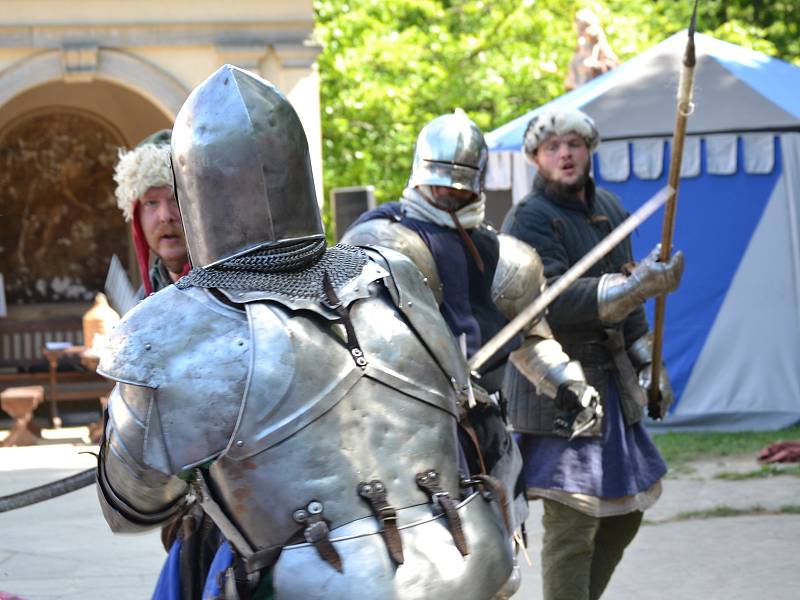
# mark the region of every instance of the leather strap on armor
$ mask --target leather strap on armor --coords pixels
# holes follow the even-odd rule
[[[216,525],[241,558],[246,572],[249,576],[255,574],[264,568],[273,565],[283,549],[279,546],[266,548],[256,551],[241,531],[230,519],[213,497],[201,469],[194,469],[195,478],[192,482],[192,486],[201,507]]]
[[[469,479],[464,479],[460,482],[462,487],[466,487],[474,485],[481,487],[484,497],[495,501],[499,504],[505,527],[509,535],[513,535],[513,530],[509,510],[509,500],[505,484],[497,478],[487,474],[474,475]]]
[[[459,425],[462,429],[469,439],[473,447],[475,457],[477,458],[479,468],[481,473],[485,473],[488,471],[486,467],[484,456],[475,430],[466,415],[459,420]]]
[[[401,538],[397,525],[397,510],[388,503],[385,484],[379,480],[358,483],[358,494],[368,502],[373,512],[383,526],[383,537],[392,560],[398,565],[403,564],[404,558]]]
[[[439,474],[435,471],[429,470],[416,475],[416,481],[418,485],[429,497],[434,505],[438,504],[443,510],[449,526],[450,531],[456,547],[463,557],[469,554],[461,521],[456,508],[455,503],[448,493],[441,488]]]
[[[250,568],[249,560],[255,554],[252,546],[239,529],[229,518],[213,497],[201,468],[194,468],[194,478],[191,483],[198,502],[206,513],[214,522],[226,538],[244,560],[247,565],[248,572],[254,572],[258,568]]]
[[[485,265],[474,243],[458,218],[455,211],[449,211],[450,215],[452,218],[459,234],[475,262],[476,266],[481,273],[485,272]]]
[[[330,279],[326,271],[323,278],[323,287],[329,307],[335,311],[340,318],[345,328],[347,336],[346,345],[356,365],[363,369],[367,367],[368,363],[360,346],[353,326],[349,316],[349,311],[343,304],[336,294]]]
[[[323,516],[323,504],[317,501],[311,501],[305,509],[298,509],[293,513],[293,517],[296,522],[306,525],[304,532],[304,537],[306,541],[314,546],[321,558],[339,572],[343,574],[343,564],[339,554],[331,542],[329,537],[330,531],[328,525]]]

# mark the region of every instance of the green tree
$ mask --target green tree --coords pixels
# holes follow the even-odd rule
[[[623,61],[688,26],[692,5],[691,0],[608,0],[592,2],[565,0],[316,0],[317,38],[324,46],[319,61],[321,83],[323,146],[326,195],[333,186],[374,185],[379,202],[398,199],[409,173],[416,134],[429,119],[461,107],[486,132],[563,93],[566,67],[574,49],[573,17],[578,8],[590,7],[601,15],[610,42]],[[793,0],[702,0],[698,20],[698,31],[800,63],[800,4]]]
[[[319,60],[322,93],[325,182],[328,187],[362,184],[374,184],[379,201],[398,198],[410,170],[414,140],[421,127],[433,117],[462,107],[485,131],[559,94],[563,89],[563,74],[558,71],[572,53],[571,13],[563,11],[563,0],[506,0],[459,2],[428,0],[350,0],[345,3],[328,0],[316,2],[319,41],[325,46]]]

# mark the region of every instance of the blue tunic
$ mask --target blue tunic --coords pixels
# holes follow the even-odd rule
[[[554,489],[611,499],[634,495],[648,489],[666,474],[667,467],[641,422],[629,427],[625,426],[620,408],[618,391],[613,377],[609,377],[608,393],[604,400],[603,438],[578,438],[572,441],[559,437],[520,434],[518,440],[525,463],[526,487]]]
[[[456,339],[464,333],[467,344],[467,357],[472,356],[483,344],[494,336],[508,322],[496,307],[491,295],[491,288],[499,257],[499,245],[496,232],[488,227],[480,226],[467,231],[485,266],[483,273],[479,270],[459,234],[456,230],[406,216],[400,202],[389,202],[360,216],[353,226],[374,219],[392,219],[418,234],[431,252],[443,287],[443,299],[439,310]],[[498,391],[502,376],[500,372],[506,361],[509,353],[518,347],[521,338],[516,337],[502,348],[480,371],[484,376],[483,385],[491,392]]]

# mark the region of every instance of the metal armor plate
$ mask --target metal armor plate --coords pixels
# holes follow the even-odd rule
[[[292,513],[312,501],[323,503],[325,519],[334,527],[371,515],[370,507],[355,493],[359,482],[380,479],[387,486],[389,502],[398,508],[427,503],[428,497],[415,485],[415,474],[431,468],[441,473],[442,487],[456,499],[459,495],[456,433],[456,390],[423,343],[416,337],[382,285],[370,285],[371,297],[351,304],[350,316],[367,364],[364,370],[356,364],[345,346],[341,327],[311,313],[292,313],[279,305],[256,303],[248,306],[253,338],[253,368],[243,408],[229,448],[211,467],[211,478],[220,494],[218,500],[257,550],[284,545],[299,531]],[[395,370],[397,364],[403,364],[402,373]]]
[[[382,218],[376,218],[359,224],[349,229],[342,238],[341,242],[359,246],[370,246],[374,245],[392,249],[409,258],[422,273],[427,280],[427,284],[434,293],[437,303],[441,303],[443,296],[443,288],[433,256],[425,243],[418,234],[399,223],[390,219]]]
[[[401,525],[400,532],[405,550],[405,562],[397,567],[390,559],[373,518],[360,519],[332,531],[331,540],[345,563],[345,574],[338,573],[320,559],[315,549],[309,544],[292,545],[284,549],[273,571],[273,583],[278,600],[301,598],[305,600],[325,600],[370,597],[383,600],[455,600],[491,598],[508,578],[512,568],[511,547],[493,504],[474,493],[458,507],[471,553],[463,558],[453,545],[451,536],[441,516],[433,517],[428,507],[418,507],[399,511],[401,519],[409,524]],[[346,569],[349,564],[359,568]]]
[[[496,305],[503,315],[510,321],[535,300],[542,292],[546,285],[543,265],[537,252],[529,245],[511,236],[504,234],[498,234],[499,250],[499,258],[492,284],[492,297]]]
[[[185,468],[204,462],[224,449],[229,441],[243,398],[250,360],[250,334],[245,314],[219,302],[207,290],[196,288],[182,290],[169,286],[138,304],[112,331],[102,354],[98,372],[119,382],[152,388],[152,400],[136,409],[134,401],[128,406],[148,427],[144,457],[154,457],[147,465],[168,474],[175,474]],[[121,418],[122,413],[114,410],[111,418]]]
[[[457,345],[439,310],[425,277],[410,259],[396,251],[382,247],[373,247],[368,249],[368,254],[388,269],[392,276],[384,280],[394,303],[400,310],[436,359],[440,368],[451,377],[454,388],[460,391],[466,391],[469,371],[464,357]]]

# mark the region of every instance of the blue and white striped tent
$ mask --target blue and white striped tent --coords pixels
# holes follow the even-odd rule
[[[658,427],[715,430],[769,430],[800,422],[800,68],[756,52],[697,34],[696,108],[689,120],[679,196],[674,247],[685,251],[687,262],[681,289],[668,297],[664,355],[677,398],[670,417]],[[487,134],[491,155],[488,184],[495,189],[511,188],[515,202],[530,189],[533,171],[519,151],[527,122],[539,111],[554,106],[581,108],[595,119],[604,141],[593,158],[594,175],[599,185],[617,193],[631,212],[666,183],[679,68],[687,36],[684,30],[606,74]],[[632,236],[635,255],[642,258],[661,238],[661,211]]]

